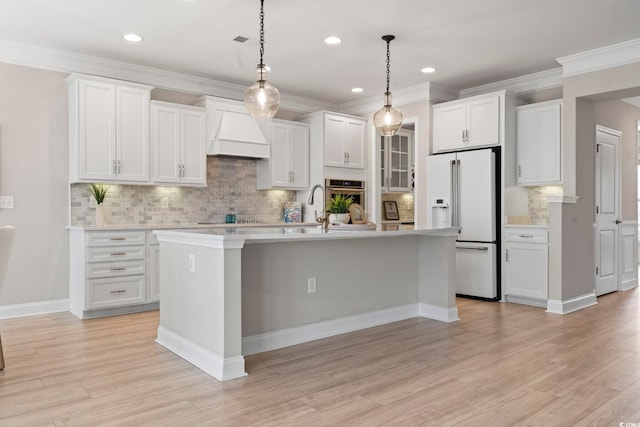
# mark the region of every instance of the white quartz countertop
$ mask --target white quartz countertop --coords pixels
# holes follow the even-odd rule
[[[163,230],[196,229],[213,229],[242,228],[262,228],[271,227],[286,228],[309,227],[317,226],[316,222],[302,223],[268,222],[270,223],[181,223],[159,224],[123,224],[100,226],[67,226],[67,229],[72,230],[97,231],[113,231],[136,230]]]
[[[456,236],[458,232],[458,227],[446,228],[427,228],[418,227],[408,230],[389,231],[367,230],[353,230],[345,231],[332,229],[325,231],[319,226],[309,227],[287,228],[268,227],[215,229],[195,230],[154,230],[159,242],[164,242],[188,244],[218,248],[240,248],[245,244],[258,243],[335,240],[342,239],[382,238],[405,236]]]

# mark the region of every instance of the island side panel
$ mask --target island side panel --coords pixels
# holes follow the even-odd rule
[[[158,342],[177,354],[220,380],[235,378],[244,375],[244,362],[241,351],[241,303],[240,292],[241,286],[240,249],[221,249],[191,245],[160,242],[160,285],[161,291]],[[194,258],[195,271],[189,270],[189,258],[192,254]]]
[[[420,236],[418,250],[419,264],[419,288],[420,316],[447,322],[459,320],[455,294],[456,277],[455,272],[456,236]]]
[[[418,298],[418,236],[400,236],[395,237],[276,243],[247,243],[243,249],[242,258],[242,275],[243,337],[252,336],[367,313],[411,305],[417,308]],[[308,294],[307,289],[308,277],[316,277],[316,293]]]

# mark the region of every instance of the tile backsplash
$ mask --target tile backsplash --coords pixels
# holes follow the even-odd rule
[[[529,187],[529,215],[532,224],[547,224],[549,220],[548,202],[547,199],[549,195],[556,194],[562,194],[562,187],[556,186],[547,186],[545,187]]]
[[[381,193],[381,201],[388,201],[392,200],[396,202],[398,209],[398,213],[401,221],[414,221],[414,198],[413,194],[409,193]],[[385,220],[384,208],[381,208],[382,210],[381,216],[382,220]],[[383,205],[381,202],[381,206]]]
[[[108,184],[110,188],[104,203],[107,225],[174,224],[209,222],[224,222],[226,214],[233,213],[238,221],[253,220],[260,222],[277,222],[283,220],[283,204],[287,201],[295,201],[295,191],[275,190],[256,190],[256,160],[239,158],[207,157],[207,187],[198,188],[194,187],[119,185]],[[95,208],[90,207],[89,184],[71,184],[70,225],[95,225]]]

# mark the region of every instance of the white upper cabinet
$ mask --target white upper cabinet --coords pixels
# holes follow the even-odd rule
[[[400,129],[396,134],[390,137],[380,136],[381,148],[381,190],[384,192],[413,192],[413,181],[412,177],[413,169],[413,131]]]
[[[151,108],[152,182],[157,183],[173,183],[200,186],[206,185],[206,109],[204,108],[156,101],[151,101]]]
[[[324,140],[325,166],[360,169],[364,169],[365,151],[364,152],[365,136],[365,121],[360,119],[326,113],[324,119]]]
[[[481,96],[438,104],[433,106],[433,153],[448,151],[461,150],[478,147],[500,145],[500,96],[493,94],[486,96]]]
[[[94,77],[72,74],[67,79],[69,90],[70,177],[70,182],[107,182],[112,181],[136,183],[149,182],[149,105],[151,86]]]
[[[257,189],[277,188],[286,189],[305,189],[309,187],[309,126],[304,124],[273,119],[263,121],[262,129],[270,145],[270,158],[259,160],[257,164]]]
[[[561,182],[561,142],[562,120],[562,100],[544,102],[521,106],[516,108],[517,126],[517,140],[516,144],[517,166],[517,184],[525,186],[557,184]]]

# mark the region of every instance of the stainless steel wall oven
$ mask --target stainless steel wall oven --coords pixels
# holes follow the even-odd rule
[[[351,195],[354,203],[361,205],[363,209],[366,209],[365,201],[365,182],[361,180],[329,179],[325,179],[325,190],[326,204],[335,194]]]

